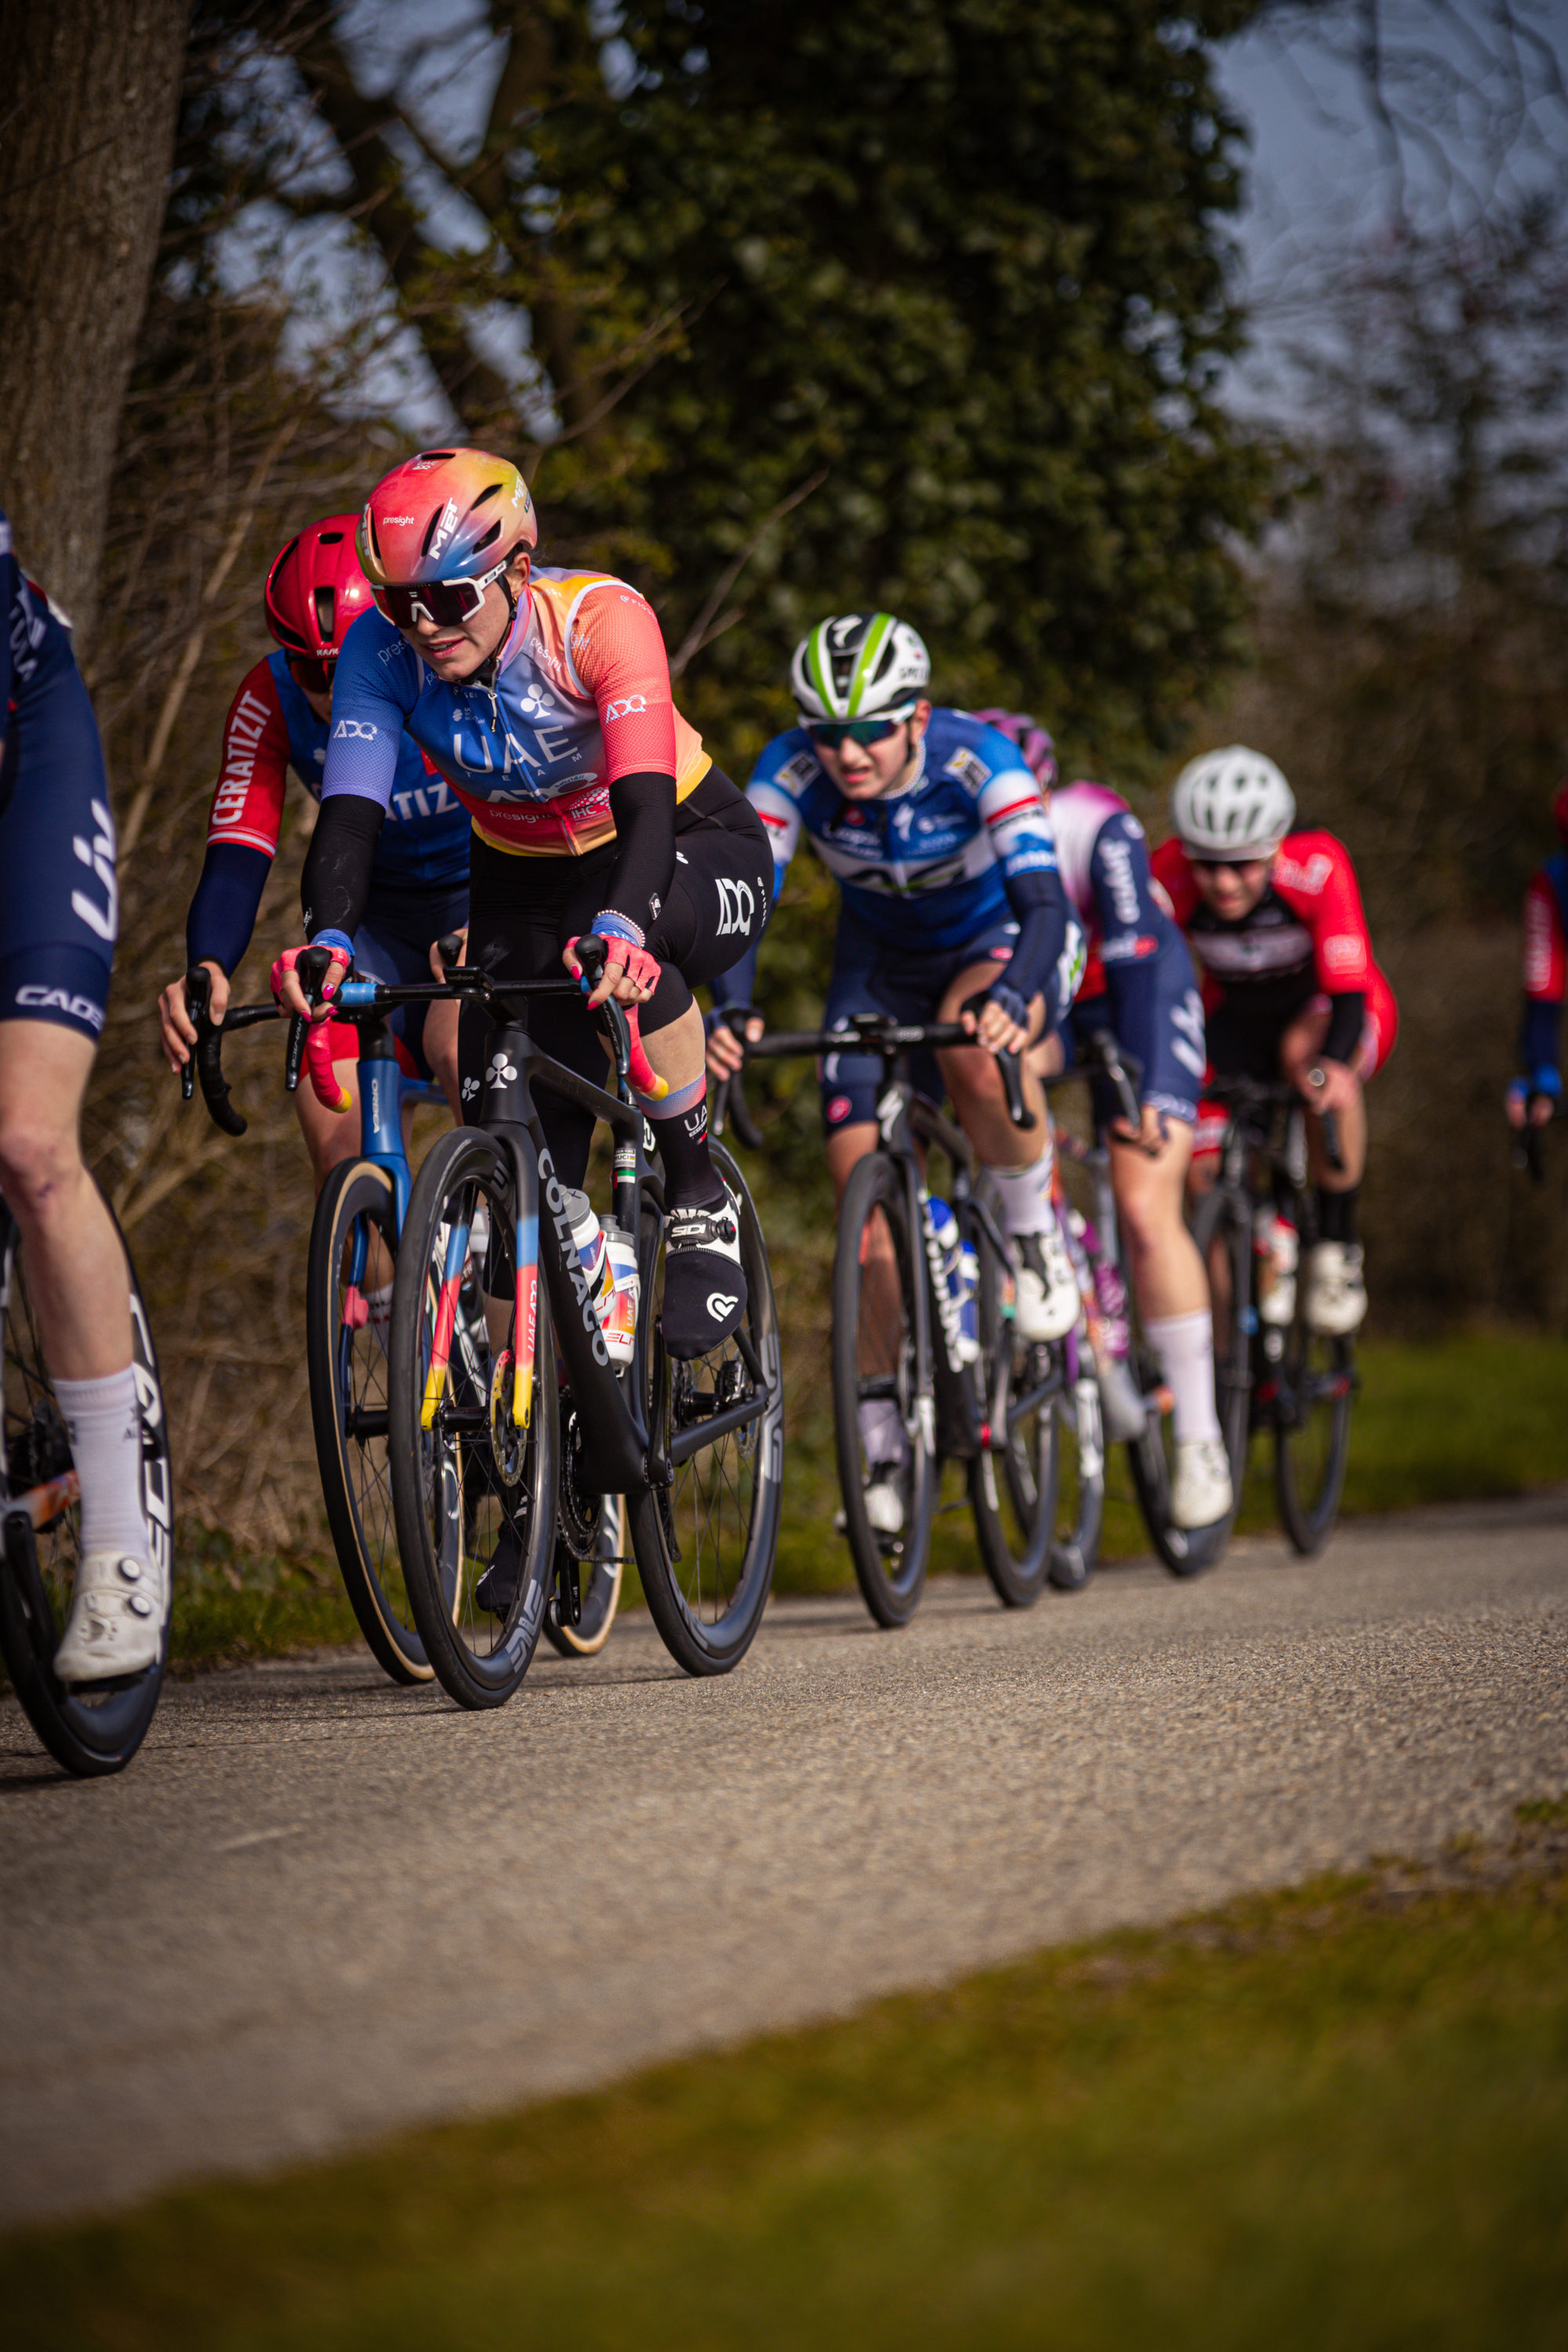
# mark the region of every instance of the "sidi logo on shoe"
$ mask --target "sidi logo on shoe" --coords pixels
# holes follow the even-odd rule
[[[739,1303],[739,1294],[729,1295],[715,1291],[710,1294],[706,1302],[709,1314],[715,1319],[723,1319],[734,1311]]]

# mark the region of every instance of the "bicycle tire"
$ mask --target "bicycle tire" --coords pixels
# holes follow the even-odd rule
[[[0,1645],[20,1704],[46,1748],[64,1769],[79,1778],[103,1777],[122,1770],[138,1752],[156,1710],[168,1658],[174,1582],[173,1478],[166,1409],[151,1328],[132,1260],[121,1234],[129,1277],[132,1352],[142,1436],[142,1488],[149,1533],[163,1578],[165,1602],[159,1658],[153,1666],[113,1685],[65,1688],[53,1676],[52,1661],[69,1606],[80,1513],[74,1505],[42,1531],[42,1546],[19,1511],[0,1549]],[[65,1444],[32,1309],[19,1236],[1,1209],[0,1231],[5,1236],[0,1297],[4,1301],[4,1459],[8,1479],[25,1447],[47,1431],[52,1443]]]
[[[705,1676],[729,1673],[741,1662],[760,1627],[772,1583],[780,1525],[784,1461],[784,1390],[777,1311],[764,1240],[753,1202],[734,1160],[721,1147],[711,1146],[712,1159],[736,1200],[748,1303],[743,1327],[753,1360],[772,1391],[756,1418],[694,1453],[674,1471],[670,1484],[628,1500],[633,1547],[649,1611],[666,1648],[689,1675]],[[658,1305],[662,1272],[663,1221],[647,1215],[641,1238],[643,1321],[637,1362],[649,1419],[650,1448],[657,1454],[710,1413],[755,1393],[754,1378],[733,1336],[704,1357],[686,1362],[665,1352]]]
[[[559,1412],[552,1327],[542,1277],[538,1290],[532,1412],[526,1433],[510,1423],[505,1364],[498,1360],[493,1381],[508,1456],[497,1459],[492,1396],[479,1397],[477,1370],[454,1350],[446,1391],[429,1432],[422,1424],[426,1374],[450,1233],[484,1200],[489,1209],[490,1239],[483,1269],[472,1259],[451,1278],[488,1274],[484,1286],[498,1303],[514,1297],[514,1227],[510,1159],[499,1138],[471,1128],[441,1137],[427,1157],[413,1188],[395,1276],[389,1391],[393,1499],[400,1555],[416,1626],[437,1679],[458,1705],[476,1710],[501,1706],[513,1696],[531,1664],[545,1612],[556,1530]],[[491,1614],[477,1599],[485,1545],[510,1533],[521,1555],[515,1592],[503,1614]]]
[[[1289,1335],[1279,1393],[1299,1405],[1304,1394],[1308,1400],[1305,1417],[1276,1423],[1276,1492],[1280,1518],[1290,1544],[1300,1556],[1313,1559],[1322,1550],[1337,1520],[1348,1460],[1351,1414],[1354,1391],[1353,1342],[1348,1338],[1314,1337],[1298,1317]],[[1326,1444],[1320,1436],[1320,1465],[1315,1480],[1310,1477],[1307,1434],[1315,1426],[1321,1431],[1327,1421]]]
[[[1154,1551],[1168,1571],[1178,1578],[1191,1578],[1215,1564],[1227,1546],[1236,1512],[1210,1527],[1189,1530],[1177,1528],[1171,1514],[1173,1466],[1171,1454],[1170,1412],[1151,1410],[1143,1433],[1127,1444],[1127,1454],[1135,1496]],[[1160,1385],[1162,1376],[1140,1334],[1135,1346],[1131,1365],[1141,1391],[1148,1399]]]
[[[1068,1363],[1054,1408],[1058,1427],[1058,1479],[1056,1526],[1049,1563],[1049,1580],[1058,1591],[1076,1591],[1087,1584],[1098,1563],[1104,1513],[1106,1461],[1100,1394],[1081,1326],[1076,1340],[1079,1361],[1075,1378]]]
[[[907,1623],[918,1606],[928,1570],[935,1496],[934,1398],[915,1394],[915,1283],[928,1280],[924,1259],[909,1230],[903,1179],[898,1161],[875,1150],[853,1168],[839,1211],[833,1282],[832,1366],[837,1449],[845,1524],[858,1583],[873,1619],[888,1630]],[[879,1538],[867,1514],[858,1410],[869,1386],[877,1398],[897,1402],[908,1452],[902,1479],[904,1526],[899,1539]],[[874,1217],[884,1222],[897,1268],[902,1330],[873,1329],[868,1351],[873,1358],[894,1356],[897,1361],[861,1372],[864,1237]]]
[[[306,1317],[307,1355],[314,1436],[324,1504],[344,1588],[367,1645],[390,1679],[405,1685],[430,1681],[434,1671],[416,1623],[399,1559],[391,1486],[386,1362],[379,1342],[345,1315],[343,1269],[363,1253],[362,1220],[396,1260],[395,1197],[391,1171],[371,1161],[354,1159],[333,1169],[318,1200],[309,1249]],[[383,1426],[362,1435],[367,1418],[375,1416]]]
[[[580,1591],[580,1616],[574,1624],[561,1612],[559,1589],[547,1606],[543,1629],[546,1639],[560,1655],[567,1658],[595,1656],[605,1646],[616,1619],[622,1586],[627,1534],[627,1516],[624,1496],[606,1496],[603,1501],[592,1552],[575,1565],[591,1570],[586,1589]],[[559,1580],[566,1547],[563,1539],[558,1541],[556,1568]]]
[[[1057,1536],[1057,1513],[1062,1460],[1058,1396],[1066,1376],[1062,1352],[1058,1345],[1034,1346],[1017,1337],[1014,1317],[1012,1269],[1001,1261],[984,1224],[973,1220],[969,1235],[979,1261],[976,1307],[979,1345],[981,1449],[969,1466],[970,1498],[983,1564],[998,1597],[1009,1608],[1027,1607],[1037,1601],[1049,1580]],[[1023,1412],[1016,1399],[1032,1397],[1042,1386],[1047,1391],[1033,1412]]]

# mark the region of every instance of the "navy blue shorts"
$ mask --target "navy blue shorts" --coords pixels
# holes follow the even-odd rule
[[[0,783],[0,1020],[33,1019],[73,1029],[96,1043],[104,1026],[118,923],[116,839],[101,748],[91,702],[79,674],[70,666],[9,715]]]
[[[1138,1090],[1142,1102],[1195,1127],[1198,1097],[1205,1069],[1205,1016],[1187,950],[1179,936],[1167,940],[1152,963],[1139,967],[1136,984],[1124,984],[1114,1014],[1109,992],[1072,1006],[1066,1033],[1070,1045],[1080,1050],[1096,1029],[1110,1029],[1126,1055],[1135,1056],[1143,1066]],[[1101,1127],[1121,1113],[1113,1090],[1106,1080],[1092,1083],[1094,1118]]]
[[[374,884],[363,919],[353,940],[357,974],[387,983],[431,981],[430,949],[437,940],[468,924],[469,895],[467,880],[460,887],[442,892],[424,888],[407,891]],[[389,1026],[405,1045],[420,1077],[429,1079],[433,1075],[422,1046],[427,1005],[402,1006],[389,1015]]]
[[[834,1028],[859,1013],[884,1013],[903,1024],[927,1023],[935,1018],[942,998],[954,978],[976,961],[992,961],[999,977],[1013,955],[1019,925],[1011,919],[994,924],[960,950],[939,953],[895,949],[876,939],[851,918],[841,913],[832,977],[823,1018],[823,1028]],[[846,1051],[825,1056],[819,1078],[825,1123],[829,1132],[856,1122],[875,1122],[884,1066],[877,1056]],[[1059,1025],[1083,971],[1083,939],[1070,918],[1068,946],[1046,989],[1046,1035]],[[934,1053],[923,1052],[912,1056],[912,1076],[919,1093],[939,1105],[946,1093]]]

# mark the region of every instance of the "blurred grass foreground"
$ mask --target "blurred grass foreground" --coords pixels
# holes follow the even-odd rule
[[[487,2347],[519,2335],[532,2347],[881,2346],[1258,2347],[1556,2347],[1568,2302],[1568,1802],[1523,1806],[1511,1852],[1452,1852],[1443,1864],[1253,1897],[1164,1929],[1121,1932],[931,1991],[884,2000],[853,2018],[658,2068],[601,2093],[411,2135],[374,2154],[165,2196],[132,2216],[27,2233],[0,2249],[0,2298],[16,2347]]]
[[[1472,1333],[1430,1346],[1373,1341],[1362,1351],[1364,1387],[1357,1405],[1344,1508],[1356,1514],[1394,1510],[1431,1503],[1515,1495],[1568,1480],[1568,1343],[1532,1334]],[[193,1523],[181,1529],[172,1651],[176,1665],[233,1664],[360,1639],[323,1528],[317,1545],[268,1552],[247,1551],[226,1534]],[[847,1589],[854,1582],[847,1546],[830,1524],[838,1501],[826,1370],[805,1346],[796,1347],[785,1496],[774,1589],[784,1593]],[[1149,1549],[1121,1449],[1113,1454],[1103,1558],[1109,1561],[1137,1556]],[[966,1509],[939,1520],[932,1562],[937,1572],[981,1572]],[[1241,1521],[1244,1533],[1273,1525],[1272,1454],[1261,1440],[1256,1444]],[[639,1599],[635,1570],[629,1570],[626,1606]],[[949,1469],[945,1494],[961,1492],[956,1470]]]

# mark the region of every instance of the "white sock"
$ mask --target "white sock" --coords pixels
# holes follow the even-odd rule
[[[1001,1201],[1005,1230],[1012,1236],[1036,1235],[1051,1232],[1055,1221],[1051,1200],[1054,1153],[1048,1137],[1046,1149],[1038,1160],[1023,1168],[992,1168],[987,1171],[995,1183]]]
[[[1219,1441],[1221,1435],[1215,1405],[1212,1318],[1207,1308],[1169,1318],[1144,1319],[1144,1329],[1173,1397],[1173,1432],[1177,1442]]]
[[[858,1417],[861,1440],[869,1465],[903,1464],[908,1453],[907,1434],[895,1400],[884,1398],[874,1398],[858,1402]]]
[[[53,1381],[54,1394],[66,1425],[81,1490],[81,1547],[83,1553],[110,1550],[128,1553],[147,1566],[153,1558],[142,1503],[142,1447],[134,1372],[129,1365],[123,1371],[91,1381]]]

